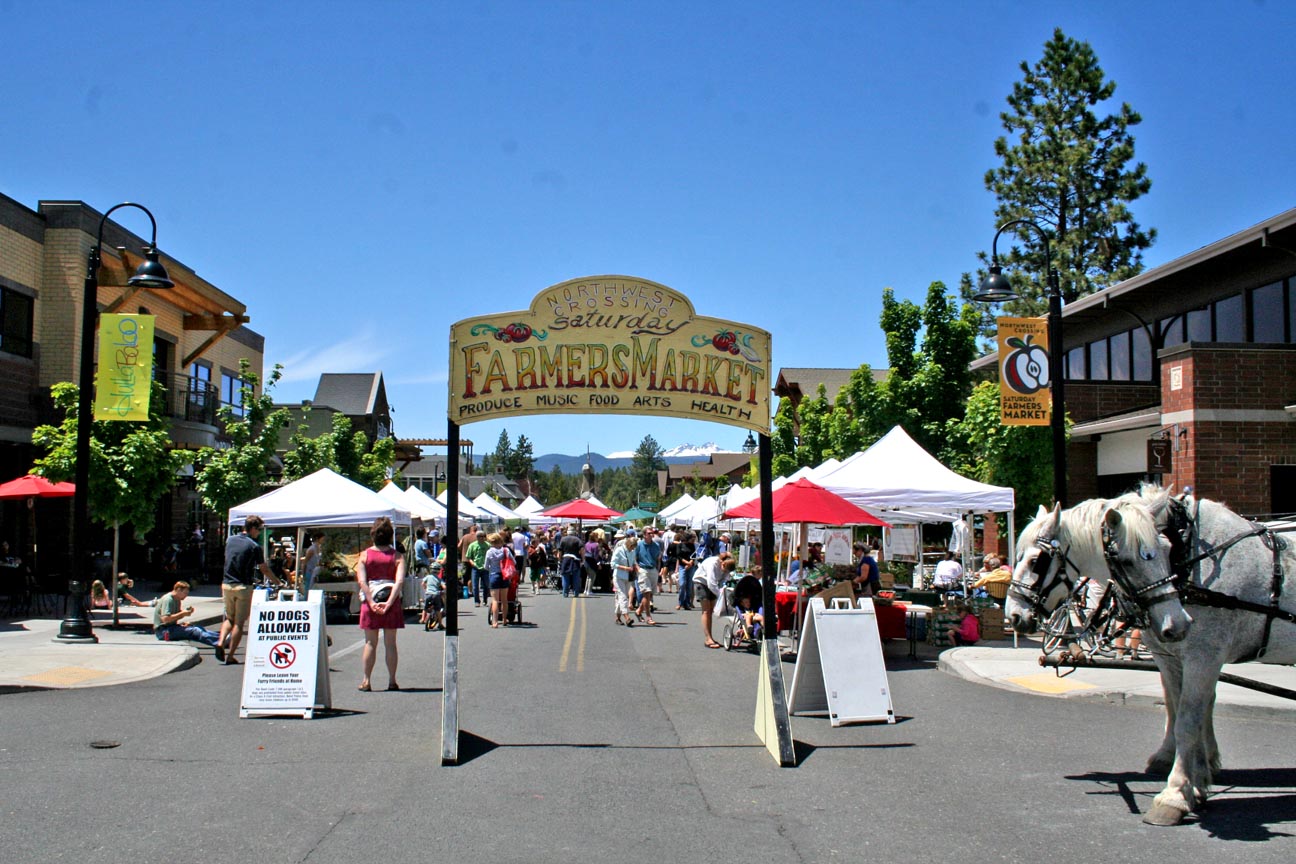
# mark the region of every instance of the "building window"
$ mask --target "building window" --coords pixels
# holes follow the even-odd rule
[[[1225,343],[1240,343],[1246,341],[1244,305],[1242,294],[1238,294],[1214,302],[1215,328],[1214,341]]]
[[[221,393],[221,402],[230,407],[235,416],[243,417],[245,411],[242,388],[244,383],[237,376],[222,372]]]
[[[1132,341],[1132,375],[1134,381],[1151,381],[1153,376],[1153,353],[1148,332],[1141,326],[1131,331]]]
[[[1080,346],[1070,349],[1066,354],[1066,366],[1065,373],[1066,379],[1073,380],[1086,380],[1087,376],[1087,371],[1085,361],[1085,350],[1084,346]]]
[[[1160,322],[1161,348],[1168,348],[1182,344],[1186,341],[1184,333],[1184,315],[1177,315]]]
[[[1212,342],[1211,312],[1210,308],[1191,310],[1186,315],[1187,342]]]
[[[1251,290],[1251,323],[1252,341],[1258,343],[1283,343],[1287,341],[1286,328],[1287,315],[1284,305],[1283,283],[1277,282],[1272,284]]]
[[[31,297],[8,288],[0,287],[0,351],[25,357],[32,358],[33,312],[33,301]]]
[[[1128,331],[1113,336],[1109,338],[1110,352],[1110,381],[1131,381],[1130,333]]]
[[[1089,376],[1091,380],[1100,381],[1109,380],[1108,340],[1102,339],[1088,344],[1089,366]]]

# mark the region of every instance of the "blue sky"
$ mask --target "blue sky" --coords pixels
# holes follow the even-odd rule
[[[884,286],[919,302],[934,279],[953,289],[993,237],[993,200],[984,187],[1002,110],[1021,61],[1036,62],[1054,26],[1092,44],[1117,93],[1144,116],[1134,135],[1154,185],[1133,213],[1161,236],[1144,260],[1153,267],[1296,205],[1295,4],[1287,2],[925,2],[801,3],[731,2],[225,3],[0,2],[7,51],[0,76],[0,191],[34,209],[40,199],[81,199],[100,211],[128,199],[154,210],[161,247],[246,304],[272,361],[286,366],[277,394],[284,402],[311,397],[320,371],[383,371],[401,437],[444,437],[448,325],[459,318],[523,308],[545,286],[580,276],[619,272],[660,282],[687,293],[700,313],[762,326],[773,334],[774,367],[886,365],[878,314]],[[465,425],[479,453],[493,448],[502,428],[531,438],[536,453],[627,450],[650,433],[664,446],[709,440],[736,450],[746,434],[728,426],[652,418],[551,417]]]

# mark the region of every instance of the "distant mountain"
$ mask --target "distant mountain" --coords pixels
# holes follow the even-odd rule
[[[727,452],[710,442],[702,445],[683,444],[663,451],[663,458],[669,464],[684,464],[706,461],[712,453]],[[579,474],[586,460],[585,454],[574,455],[558,454],[546,454],[535,458],[534,464],[536,472],[549,473],[556,464],[562,473],[572,475]],[[596,474],[607,468],[616,468],[627,467],[633,462],[633,451],[618,451],[606,456],[596,453],[589,454],[590,464]]]

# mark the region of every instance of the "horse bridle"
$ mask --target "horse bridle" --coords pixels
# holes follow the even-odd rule
[[[1029,583],[1015,578],[1011,582],[1007,593],[1042,617],[1048,613],[1043,604],[1044,599],[1060,584],[1066,586],[1069,595],[1074,589],[1075,584],[1070,577],[1069,570],[1074,570],[1078,576],[1079,570],[1069,558],[1057,538],[1041,537],[1037,541],[1038,554],[1030,570],[1035,578]],[[1054,574],[1049,577],[1055,557],[1060,562]]]
[[[1142,587],[1136,586],[1125,565],[1119,558],[1119,547],[1115,533],[1104,521],[1102,528],[1102,545],[1104,558],[1111,577],[1121,592],[1131,599],[1145,612],[1157,604],[1178,595],[1179,589],[1176,576],[1173,570],[1168,575]],[[1158,553],[1154,551],[1145,556],[1145,560],[1152,560]]]

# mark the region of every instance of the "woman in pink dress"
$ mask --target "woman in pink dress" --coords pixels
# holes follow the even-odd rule
[[[389,676],[388,690],[400,690],[396,677],[398,657],[395,631],[404,627],[404,613],[401,598],[401,588],[405,573],[405,558],[393,547],[394,529],[389,517],[379,517],[371,528],[372,546],[361,554],[356,570],[361,596],[360,625],[365,637],[363,652],[363,678],[358,690],[365,692],[371,691],[370,677],[376,662],[378,636],[380,629],[383,634],[385,661]]]

